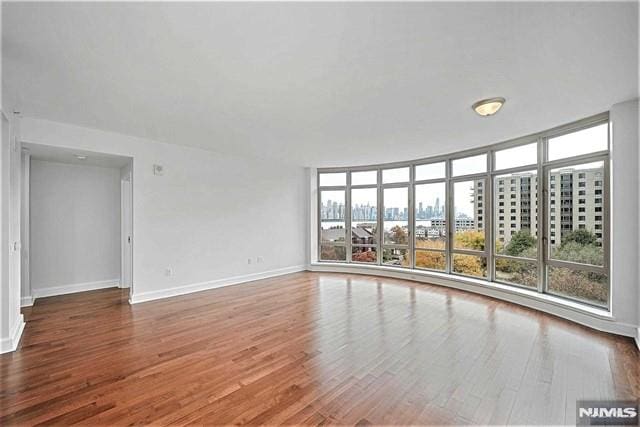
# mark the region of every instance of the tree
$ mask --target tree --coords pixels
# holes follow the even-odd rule
[[[343,246],[337,246],[323,245],[321,248],[321,254],[320,259],[325,260],[346,260],[346,248]]]
[[[396,244],[408,244],[408,241],[407,234],[404,228],[398,225],[395,226],[390,229],[391,238],[392,242]]]
[[[572,231],[568,233],[563,236],[561,246],[569,243],[574,242],[582,246],[591,245],[597,245],[597,239],[595,235],[589,231],[584,229],[578,229]]]
[[[521,256],[526,250],[530,248],[535,247],[536,243],[536,239],[531,235],[529,230],[525,229],[522,229],[513,234],[508,244],[505,246],[504,251],[505,254],[511,256]]]
[[[444,253],[432,251],[419,251],[421,250],[415,252],[415,263],[416,267],[422,268],[426,268],[440,270],[444,270],[446,267],[445,263],[446,259]]]
[[[358,262],[376,262],[377,260],[377,255],[375,251],[371,250],[364,250],[366,251],[356,252],[352,254],[352,260]]]
[[[483,251],[485,242],[484,239],[484,231],[467,230],[460,232],[461,231],[456,232],[455,237],[456,248],[476,250]]]
[[[455,272],[464,274],[472,276],[484,277],[486,273],[486,258],[482,257],[473,256],[467,255],[455,255],[453,261],[453,268]]]
[[[556,259],[592,265],[603,265],[604,257],[603,248],[594,244],[583,245],[575,241],[571,241],[569,242],[563,242],[562,245],[553,252],[553,258]]]

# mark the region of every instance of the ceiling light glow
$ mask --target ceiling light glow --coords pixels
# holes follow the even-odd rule
[[[486,99],[477,102],[472,105],[473,110],[478,114],[485,117],[493,115],[499,111],[502,106],[505,102],[505,98],[499,97],[494,98]]]

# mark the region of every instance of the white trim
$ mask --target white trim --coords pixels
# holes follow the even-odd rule
[[[25,297],[21,297],[21,307],[29,307],[33,305],[35,298],[32,296],[23,296]]]
[[[0,340],[0,354],[5,353],[12,352],[16,350],[20,341],[23,332],[25,327],[24,319],[22,314],[20,314],[16,323],[10,335],[10,337]]]
[[[334,272],[372,275],[405,279],[426,283],[445,286],[479,294],[510,302],[551,314],[597,330],[625,336],[637,337],[637,326],[617,321],[608,311],[569,301],[549,295],[523,289],[476,279],[433,272],[419,271],[390,267],[358,265],[350,265],[322,262],[324,263],[313,263],[307,267],[309,271],[324,272]]]
[[[177,287],[153,291],[132,294],[129,300],[130,304],[134,304],[172,297],[197,292],[228,286],[240,284],[257,280],[269,278],[307,270],[305,265],[297,265],[295,266],[238,276],[210,281],[185,285]]]
[[[637,329],[637,332],[635,337],[635,341],[636,345],[638,348],[639,351],[640,349],[640,325]]]
[[[35,289],[32,289],[32,296],[33,300],[39,298],[74,293],[108,288],[119,287],[120,283],[119,279],[111,279],[113,280],[108,280],[89,282],[73,284],[51,287]]]

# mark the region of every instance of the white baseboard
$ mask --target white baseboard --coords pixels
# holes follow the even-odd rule
[[[197,292],[228,286],[235,285],[252,281],[274,277],[306,270],[306,265],[295,266],[244,275],[204,282],[186,285],[172,288],[140,293],[135,293],[135,284],[134,287],[134,292],[130,297],[129,304],[134,304],[172,297]]]
[[[33,296],[27,296],[25,297],[21,297],[21,307],[28,307],[33,305],[34,300]]]
[[[119,287],[120,279],[111,279],[113,280],[108,280],[89,282],[44,288],[32,289],[32,296],[33,300],[40,298],[52,296],[68,294],[114,287]]]
[[[12,331],[10,332],[10,336],[2,339],[0,339],[0,354],[15,351],[20,341],[25,325],[24,319],[22,314],[20,314],[14,326]]]
[[[635,342],[637,346],[639,351],[640,351],[640,326],[639,328],[638,326],[637,331],[635,338]]]
[[[487,296],[521,305],[554,315],[600,331],[631,337],[637,337],[637,326],[618,321],[604,310],[593,308],[556,297],[531,291],[476,279],[450,275],[442,273],[411,270],[407,271],[402,268],[332,263],[313,263],[306,268],[310,271],[349,273],[398,278],[454,288]]]

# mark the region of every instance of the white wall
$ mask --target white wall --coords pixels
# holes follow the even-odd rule
[[[29,260],[30,256],[29,243],[30,239],[29,236],[30,227],[29,226],[30,208],[29,204],[30,200],[30,171],[31,157],[28,150],[23,149],[21,155],[21,228],[20,232],[21,244],[21,306],[30,306],[33,304],[30,280],[30,271]]]
[[[151,141],[119,134],[32,118],[23,118],[21,125],[22,141],[133,157],[134,233],[133,301],[151,299],[232,282],[303,269],[305,264],[306,240],[305,172],[303,168],[220,154],[214,152]],[[153,175],[153,164],[162,164],[165,170],[163,176]],[[166,268],[172,268],[173,275],[166,275]],[[262,256],[265,262],[257,263],[257,256]]]
[[[79,165],[39,160],[31,158],[30,223],[30,272],[31,288],[34,297],[54,295],[67,292],[95,288],[94,282],[112,282],[100,284],[113,286],[113,282],[120,282],[120,169]],[[66,289],[50,289],[62,287]]]
[[[20,168],[21,149],[17,138],[19,134],[19,124],[14,115],[2,110],[1,126],[0,167],[0,268],[0,353],[14,350],[18,344],[24,325],[23,317],[20,311],[20,276],[21,272],[20,251]]]

